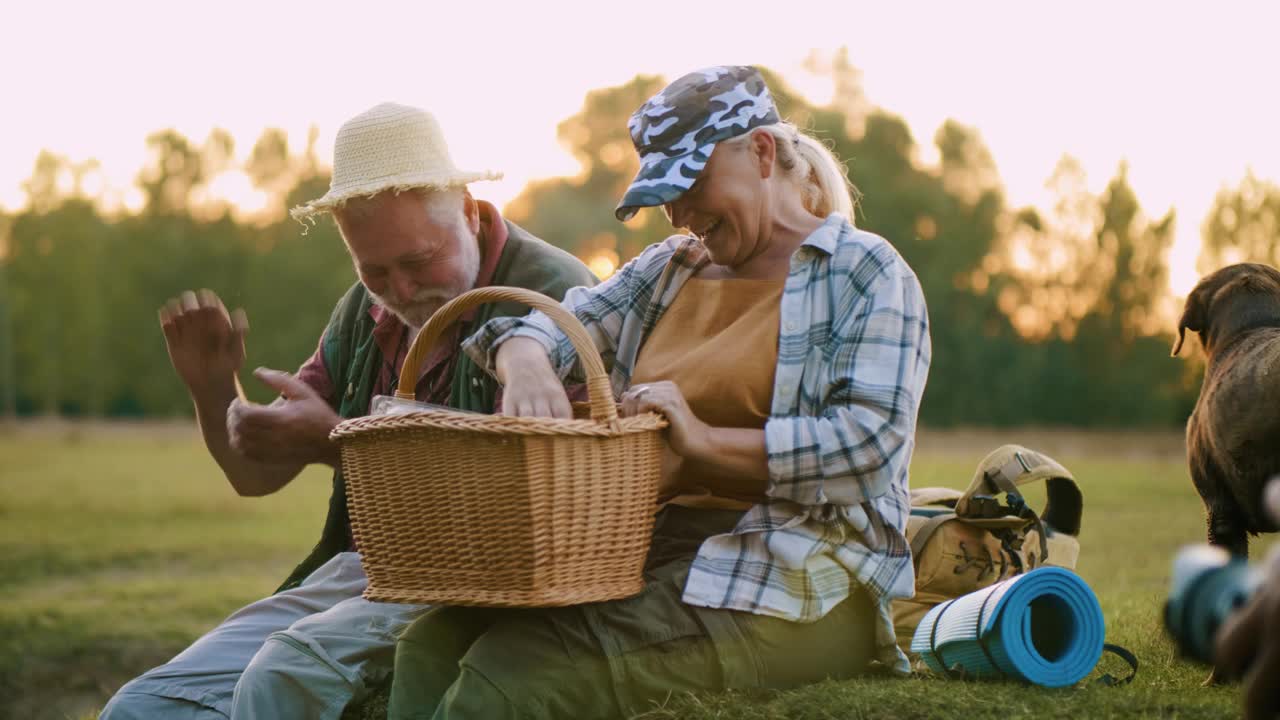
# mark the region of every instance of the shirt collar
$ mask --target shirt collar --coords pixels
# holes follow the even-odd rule
[[[841,238],[849,224],[843,215],[833,212],[803,241],[802,247],[807,246],[817,249],[829,255],[834,254]]]

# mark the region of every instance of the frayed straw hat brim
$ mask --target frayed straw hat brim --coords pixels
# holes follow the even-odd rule
[[[322,197],[291,209],[290,214],[295,220],[302,221],[332,210],[355,198],[369,197],[385,191],[401,192],[417,188],[440,190],[444,190],[462,187],[472,182],[500,180],[503,176],[501,172],[487,171],[464,171],[448,174],[420,174],[381,178],[354,186],[345,187],[336,192],[332,190]]]

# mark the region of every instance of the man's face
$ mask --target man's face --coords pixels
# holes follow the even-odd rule
[[[475,201],[465,194],[460,208],[447,212],[436,209],[430,213],[421,194],[414,192],[385,192],[359,201],[361,207],[334,213],[361,281],[376,301],[385,306],[409,326],[420,329],[443,304],[474,287],[479,270],[480,256],[477,237],[479,220]]]

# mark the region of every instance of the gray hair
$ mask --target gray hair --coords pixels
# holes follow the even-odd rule
[[[419,187],[398,191],[382,191],[386,192],[411,192],[420,198],[429,217],[437,223],[444,225],[463,222],[464,198],[464,190],[460,188],[451,188],[439,189],[423,187]],[[352,198],[339,205],[334,207],[332,211],[336,219],[360,222],[369,219],[377,209],[373,201],[379,195]]]

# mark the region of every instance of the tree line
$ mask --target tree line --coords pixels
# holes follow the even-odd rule
[[[1090,194],[1080,165],[1067,156],[1049,174],[1052,208],[1011,207],[992,157],[975,129],[949,119],[932,138],[939,160],[924,164],[917,142],[903,119],[866,101],[857,70],[839,55],[830,70],[836,91],[828,105],[814,106],[766,70],[782,114],[825,141],[848,165],[850,177],[862,192],[856,223],[891,240],[921,279],[930,312],[934,355],[921,421],[931,425],[1173,426],[1184,422],[1198,392],[1200,364],[1169,359],[1178,302],[1167,291],[1175,215],[1149,216],[1142,210],[1122,164],[1101,194]],[[200,144],[169,130],[146,138],[151,160],[137,177],[144,204],[138,212],[107,212],[80,187],[90,164],[76,165],[51,153],[41,154],[26,185],[28,205],[15,215],[0,215],[0,414],[13,416],[164,417],[190,413],[186,394],[169,366],[155,312],[166,299],[187,288],[210,287],[250,314],[249,364],[293,369],[311,354],[336,299],[356,279],[334,223],[324,220],[305,232],[283,210],[325,192],[329,180],[311,139],[304,149],[291,148],[284,133],[268,129],[256,142],[241,169],[270,202],[262,217],[245,220],[205,197],[210,181],[235,163],[231,137],[217,131]],[[558,137],[583,166],[578,176],[534,181],[504,208],[508,218],[606,272],[672,232],[661,213],[643,212],[625,225],[614,221],[612,208],[638,167],[625,126],[628,115],[666,82],[660,77],[639,76],[624,85],[591,91],[579,112],[557,126]],[[1243,260],[1280,264],[1280,186],[1251,175],[1219,193],[1204,226],[1200,271]]]

